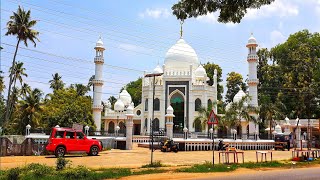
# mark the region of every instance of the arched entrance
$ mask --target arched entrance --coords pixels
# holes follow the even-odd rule
[[[175,118],[174,116],[173,120],[174,125],[173,129],[173,132],[176,133],[181,133],[183,132],[184,122],[184,97],[179,93],[177,92],[171,96],[170,102],[172,107],[173,107],[174,111]]]

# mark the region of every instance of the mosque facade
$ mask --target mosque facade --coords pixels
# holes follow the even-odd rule
[[[111,103],[107,101],[104,102],[104,106],[101,106],[101,94],[103,83],[102,67],[104,60],[103,55],[104,47],[101,38],[97,43],[95,48],[97,52],[95,59],[96,69],[95,73],[93,103],[93,116],[97,127],[97,131],[101,130],[101,123],[104,123],[104,131],[111,133],[119,132],[124,134],[126,126],[126,112],[128,108],[133,109],[133,135],[142,135],[149,134],[151,130],[158,131],[166,128],[166,110],[173,107],[173,133],[181,133],[186,129],[192,133],[196,133],[207,132],[208,127],[203,128],[201,120],[195,120],[199,113],[200,108],[212,109],[218,115],[216,104],[217,100],[217,70],[214,71],[213,80],[213,84],[211,87],[208,83],[209,78],[204,68],[200,63],[196,51],[183,39],[181,34],[180,39],[166,52],[163,66],[156,66],[152,73],[160,76],[152,77],[147,77],[146,71],[142,80],[142,87],[141,104],[134,105],[130,95],[125,89],[120,93],[112,111],[111,107]],[[249,96],[251,96],[250,104],[257,107],[258,106],[257,95],[257,86],[258,82],[257,75],[257,63],[258,57],[256,53],[257,44],[255,39],[252,35],[248,41],[247,48],[249,49],[247,60],[249,64],[249,78],[248,82],[249,90]],[[242,132],[254,133],[258,128],[253,122],[242,121]],[[243,91],[235,95],[238,99],[246,95]],[[101,113],[104,107],[104,113]]]

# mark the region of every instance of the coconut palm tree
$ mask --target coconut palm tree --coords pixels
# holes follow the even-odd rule
[[[91,86],[93,86],[93,79],[94,81],[95,75],[92,75],[89,79],[87,86],[90,92],[91,88]],[[94,91],[94,87],[93,87],[93,91]]]
[[[28,84],[24,83],[23,84],[21,87],[21,96],[23,97],[27,96],[27,95],[31,90],[31,88]]]
[[[23,76],[27,77],[27,74],[25,73],[25,69],[22,62],[16,62],[16,63],[13,68],[10,68],[10,74],[13,76],[11,84],[13,84],[13,90],[15,90],[15,93],[20,93],[20,89],[19,91],[17,91],[16,86],[16,81],[18,80],[22,86],[23,80]],[[9,114],[9,118],[10,118],[12,110],[12,109],[17,101],[15,98],[10,98],[10,103],[7,109],[7,111]]]
[[[285,108],[285,105],[279,101],[278,101],[274,103],[267,103],[261,104],[260,110],[260,114],[263,114],[266,119],[265,118],[265,123],[268,123],[269,125],[269,138],[272,139],[272,131],[271,131],[274,119],[282,119],[284,115],[282,110],[286,109]]]
[[[35,118],[38,112],[39,112],[42,110],[41,103],[41,98],[43,94],[40,89],[39,89],[36,88],[31,91],[29,91],[28,95],[23,98],[19,103],[20,105],[20,109],[22,112],[23,116],[24,117],[20,118],[25,120],[22,127],[24,127],[28,124],[31,124],[32,127],[37,127],[40,123]]]
[[[13,12],[13,16],[10,16],[10,19],[7,23],[7,28],[8,30],[5,35],[13,35],[17,37],[17,42],[14,55],[13,57],[11,69],[12,67],[12,70],[15,65],[16,57],[20,42],[23,41],[26,47],[27,45],[28,47],[28,41],[31,41],[36,47],[36,43],[35,40],[39,40],[37,36],[39,35],[39,32],[31,28],[36,25],[37,21],[35,20],[31,20],[31,12],[30,10],[26,11],[22,8],[19,5],[17,12]],[[11,90],[13,75],[14,74],[10,73],[9,80],[8,94],[7,103],[6,107],[10,107],[10,98]],[[8,120],[10,116],[9,111],[6,111],[5,120],[6,121]]]
[[[76,90],[77,96],[84,96],[89,90],[90,89],[86,86],[82,84],[72,84],[71,87],[72,88]]]
[[[53,79],[49,81],[50,85],[50,89],[51,87],[54,91],[56,90],[63,89],[65,84],[63,83],[62,78],[58,73],[56,73],[53,75],[52,76]]]
[[[19,81],[21,86],[22,86],[23,82],[23,76],[27,77],[28,76],[25,72],[26,69],[23,66],[23,62],[17,62],[13,68],[14,69],[10,68],[10,74],[12,74],[13,79],[12,77],[13,88],[17,87],[16,86],[16,82],[17,80]]]
[[[200,120],[201,127],[201,131],[206,129],[207,124],[209,115],[210,115],[211,109],[204,107],[199,107],[198,111],[198,115],[194,120],[193,126],[195,127],[196,126],[196,122],[199,122]]]
[[[5,87],[4,82],[4,78],[1,74],[4,72],[0,71],[0,94],[4,91]]]
[[[228,109],[227,109],[224,117],[223,117],[225,122],[224,123],[228,125],[229,128],[235,128],[240,125],[241,125],[241,120],[252,121],[256,123],[257,123],[257,119],[253,115],[258,113],[258,108],[252,106],[247,103],[249,100],[250,99],[249,96],[245,96],[238,102],[232,102],[232,103]]]

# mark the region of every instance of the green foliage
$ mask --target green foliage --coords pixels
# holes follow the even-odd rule
[[[53,75],[52,76],[53,79],[49,81],[50,85],[50,89],[51,87],[54,91],[56,90],[63,89],[65,84],[63,83],[62,78],[58,73],[56,73]]]
[[[232,102],[234,97],[238,92],[240,89],[241,88],[245,93],[246,89],[246,85],[243,81],[242,75],[238,73],[234,72],[233,72],[226,74],[228,75],[227,79],[227,83],[226,88],[227,86],[227,92],[225,98],[227,100],[224,100],[228,103]]]
[[[110,96],[108,99],[108,100],[111,104],[111,106],[112,104],[111,109],[114,109],[114,105],[117,100],[114,96]]]
[[[13,168],[9,170],[8,169],[7,175],[7,179],[14,180],[18,180],[19,179],[20,171],[21,171],[20,168],[16,167],[17,168]]]
[[[217,87],[218,93],[218,100],[220,101],[222,100],[222,96],[224,89],[223,91],[223,86],[218,83],[221,83],[223,81],[222,76],[222,71],[221,67],[217,64],[212,63],[208,62],[202,66],[205,68],[207,75],[208,76],[210,80],[209,79],[208,83],[211,87],[213,84],[213,78],[215,68],[217,71],[217,77],[218,89]]]
[[[2,93],[3,92],[5,88],[4,77],[2,74],[4,72],[0,71],[0,92]]]
[[[48,166],[37,163],[31,163],[21,170],[22,171],[24,171],[31,176],[38,178],[40,178],[46,176],[48,174],[53,174],[51,173],[55,170],[51,167],[48,167]]]
[[[241,20],[247,12],[247,9],[251,8],[255,9],[259,9],[262,5],[267,5],[273,2],[275,0],[257,0],[245,1],[223,0],[224,1],[218,0],[210,0],[212,1],[204,0],[181,0],[177,4],[172,5],[173,14],[178,18],[176,19],[184,20],[188,18],[200,16],[215,12],[219,12],[218,21],[224,23],[232,22],[235,23],[240,23]]]
[[[243,164],[239,164],[238,167],[244,168],[248,168],[252,169],[256,168],[271,167],[283,167],[287,165],[287,164],[280,163],[279,161],[270,161],[268,162],[260,162],[262,163],[248,162]]]
[[[256,123],[257,123],[257,119],[251,114],[257,114],[258,110],[258,109],[254,107],[247,103],[248,101],[249,103],[249,96],[245,96],[238,102],[234,102],[231,104],[230,105],[229,109],[227,109],[225,115],[222,119],[221,125],[227,126],[229,128],[234,128],[240,125],[241,124],[241,120],[243,119],[247,121],[252,121]]]
[[[151,168],[164,167],[164,165],[160,162],[162,161],[156,161],[154,162],[151,164],[152,163],[144,165],[143,164],[142,168]]]
[[[294,118],[298,116],[301,118],[316,118],[320,116],[319,100],[320,94],[320,59],[320,33],[311,33],[307,30],[303,30],[289,36],[286,42],[278,45],[270,50],[264,49],[259,50],[258,54],[259,58],[258,69],[259,87],[259,104],[277,104],[282,103],[286,109],[279,109],[290,118]],[[260,113],[263,120],[267,119],[265,111]]]
[[[13,83],[15,83],[17,78],[13,79],[14,78],[12,73],[14,72],[13,70],[17,67],[16,64],[16,57],[20,42],[24,42],[25,46],[28,46],[28,41],[30,41],[36,46],[35,40],[40,40],[36,37],[40,34],[36,30],[32,29],[36,24],[38,22],[35,20],[31,20],[31,11],[26,11],[22,8],[19,5],[17,12],[13,12],[13,16],[10,16],[10,20],[7,23],[7,31],[5,35],[12,35],[16,36],[18,41],[17,42],[11,68],[9,83],[8,89],[7,100],[7,110],[5,116],[5,122],[6,122],[10,119],[12,111],[12,107],[16,104],[12,102],[11,95],[11,91],[15,91],[13,90],[16,89],[11,87]]]
[[[147,170],[137,171],[132,173],[132,175],[138,175],[151,174],[162,173],[166,172],[166,170],[160,169],[145,169]]]
[[[68,160],[62,157],[58,157],[60,158],[57,158],[56,165],[56,170],[63,170],[70,161],[71,160]]]
[[[75,168],[66,169],[66,170],[61,172],[61,177],[62,175],[64,179],[85,179],[91,176],[91,171],[85,167],[83,166],[79,166]]]
[[[135,105],[139,105],[141,103],[142,87],[142,78],[138,78],[136,81],[132,81],[130,82],[126,85],[126,89],[131,96],[132,97],[132,101]],[[123,89],[123,88],[119,91],[121,92]]]
[[[66,89],[61,89],[54,91],[54,93],[48,95],[49,97],[44,104],[42,116],[43,122],[47,128],[51,128],[58,124],[62,127],[71,127],[73,123],[77,123],[90,126],[90,128],[94,129],[94,122],[92,116],[92,102],[91,97],[87,96],[79,96],[74,88],[64,88]]]

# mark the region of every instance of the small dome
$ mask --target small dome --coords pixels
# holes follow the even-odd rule
[[[244,91],[240,89],[236,95],[234,96],[233,101],[234,102],[240,102],[238,101],[242,100],[242,98],[246,96],[246,92],[245,94]]]
[[[111,104],[109,100],[104,102],[105,106],[105,107],[110,109],[112,105]]]
[[[206,72],[206,71],[202,65],[198,65],[200,66],[196,69],[195,74],[196,77],[205,77],[207,75]]]
[[[132,100],[131,95],[127,92],[126,88],[125,90],[124,88],[120,94],[120,98],[126,107],[127,107],[131,104]]]
[[[167,108],[167,114],[171,114],[169,115],[173,114],[173,110],[174,111],[171,105]]]
[[[101,37],[100,37],[98,41],[96,43],[96,48],[104,48],[103,43]]]
[[[275,128],[275,132],[276,130],[277,134],[281,134],[282,132],[281,126],[280,125],[276,125]]]
[[[133,114],[133,109],[132,105],[129,105],[127,109],[127,114]]]
[[[250,37],[248,40],[248,45],[252,44],[255,45],[257,44],[257,42],[252,33]]]
[[[153,71],[154,75],[155,74],[163,73],[163,71],[159,65],[157,65],[157,66]]]
[[[166,69],[178,69],[176,68],[183,69],[189,69],[191,64],[195,68],[199,66],[199,62],[198,57],[194,49],[189,45],[188,45],[182,38],[178,40],[176,44],[171,47],[167,52],[165,58],[165,63]]]
[[[121,99],[119,97],[118,99],[114,105],[114,110],[117,111],[123,111],[125,106]]]

